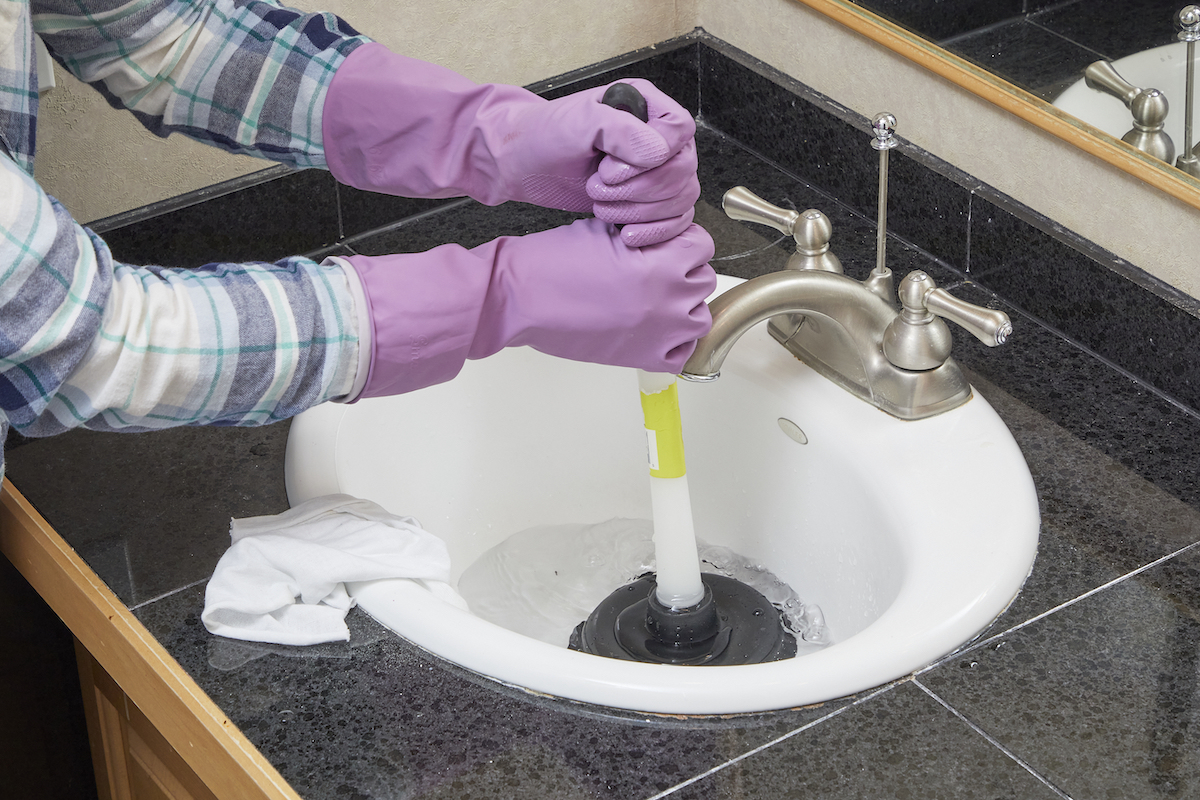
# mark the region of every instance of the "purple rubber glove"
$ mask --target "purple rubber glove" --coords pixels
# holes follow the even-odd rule
[[[627,80],[646,97],[649,123],[600,102],[606,86],[550,101],[516,86],[475,83],[447,69],[395,54],[377,43],[356,48],[337,71],[326,96],[322,125],[327,166],[339,182],[369,191],[424,198],[469,196],[491,206],[511,199],[557,209],[593,213],[602,220],[623,224],[622,241],[633,247],[665,241],[689,227],[700,192],[692,116],[644,79]]]
[[[716,276],[709,263],[715,248],[707,232],[695,224],[667,242],[638,249],[625,246],[611,225],[592,219],[521,237],[503,237],[471,250],[447,244],[424,253],[348,258],[364,288],[371,322],[372,348],[368,377],[359,398],[398,394],[452,379],[467,358],[481,359],[509,346],[527,345],[545,353],[579,361],[643,368],[650,371],[678,373],[712,323],[705,300],[715,288]]]

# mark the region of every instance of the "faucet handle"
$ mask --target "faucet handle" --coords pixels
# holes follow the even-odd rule
[[[1088,88],[1108,94],[1119,99],[1128,107],[1143,90],[1124,79],[1117,71],[1111,61],[1101,60],[1092,63],[1084,71],[1085,84]]]
[[[932,313],[956,323],[989,347],[1003,345],[1012,332],[1012,325],[1008,315],[1000,311],[979,306],[965,301],[940,288],[934,288],[925,295],[925,306]]]
[[[727,191],[722,198],[722,208],[730,219],[767,225],[786,235],[792,235],[801,216],[799,212],[781,208],[770,203],[743,186],[735,186]]]
[[[988,347],[1004,344],[1012,331],[1011,320],[1004,312],[971,304],[937,287],[932,278],[922,271],[913,271],[901,281],[898,293],[902,309],[884,332],[882,346],[885,357],[895,366],[909,370],[928,370],[942,365],[950,355],[952,342],[949,330],[941,318],[949,319],[964,328]]]
[[[796,251],[787,262],[788,269],[815,269],[842,274],[843,269],[839,259],[828,249],[832,233],[832,225],[827,216],[816,208],[800,212],[781,208],[770,203],[743,186],[736,186],[725,193],[722,200],[722,208],[730,219],[767,225],[786,235],[791,235],[795,241]]]

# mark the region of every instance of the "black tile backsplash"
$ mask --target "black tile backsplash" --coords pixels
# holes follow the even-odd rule
[[[299,246],[306,252],[335,244],[340,237],[337,183],[326,170],[289,171],[278,177],[209,199],[202,199],[211,189],[192,194],[200,201],[188,204],[186,198],[164,204],[184,206],[161,214],[155,206],[148,207],[141,216],[133,212],[93,223],[93,228],[100,233],[118,260],[129,264],[177,267],[194,267],[213,262],[272,261],[294,254]],[[253,175],[239,182],[253,181]]]
[[[783,169],[811,183],[864,217],[877,220],[878,202],[879,154],[872,146],[871,122],[740,52],[716,44],[703,50],[701,64],[705,99],[701,112],[704,121]],[[943,163],[941,174],[912,159],[916,149],[895,148],[888,152],[889,194],[888,231],[965,270],[971,188],[979,183]],[[899,121],[896,134],[903,134],[903,121]]]
[[[1179,308],[1168,298],[1140,288],[1117,272],[1101,266],[1068,243],[1047,234],[977,195],[973,206],[970,273],[973,278],[1043,322],[1067,334],[1130,373],[1143,378],[1167,394],[1196,409],[1200,396],[1200,364],[1188,356],[1200,336],[1200,318]],[[1175,296],[1174,301],[1194,307],[1189,298]]]
[[[1085,47],[1041,26],[1031,19],[1022,19],[968,34],[942,44],[947,50],[1050,102],[1081,78],[1088,65],[1103,58],[1103,54]]]
[[[1175,22],[1176,14],[1188,3],[1177,0],[1108,0],[1101,2],[1080,1],[1059,6],[1034,16],[1036,23],[1101,55],[1106,59],[1114,60],[1137,52],[1177,41]]]

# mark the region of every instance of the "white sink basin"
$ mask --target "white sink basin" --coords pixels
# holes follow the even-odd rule
[[[1169,109],[1164,129],[1174,143],[1176,153],[1181,155],[1185,146],[1184,136],[1186,93],[1186,43],[1177,42],[1146,50],[1114,61],[1113,66],[1125,80],[1142,89],[1159,89],[1167,98]],[[1087,87],[1082,78],[1062,93],[1052,104],[1081,120],[1119,139],[1133,128],[1132,114],[1120,99]],[[1200,100],[1200,80],[1194,89],[1194,104]]]
[[[679,385],[697,537],[762,563],[823,612],[833,644],[791,660],[748,666],[691,667],[642,664],[588,655],[513,632],[452,606],[409,581],[384,581],[350,587],[362,608],[378,621],[425,649],[482,675],[533,691],[613,707],[673,714],[717,714],[789,708],[852,694],[909,674],[970,640],[1004,610],[1021,588],[1034,559],[1040,522],[1036,495],[1024,460],[1003,422],[979,394],[960,408],[919,422],[902,422],[849,395],[799,362],[770,338],[765,324],[754,327],[733,349],[716,383]],[[521,347],[467,366],[454,381],[409,395],[315,408],[294,420],[287,453],[288,493],[293,504],[325,493],[345,493],[373,500],[396,514],[411,515],[448,543],[456,580],[479,556],[511,535],[535,526],[652,517],[639,396],[634,371],[563,361]],[[807,445],[784,433],[781,418],[804,430]],[[720,292],[737,282],[723,277]]]

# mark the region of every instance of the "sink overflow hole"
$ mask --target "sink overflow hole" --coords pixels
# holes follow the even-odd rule
[[[780,428],[785,434],[798,443],[803,445],[808,443],[808,438],[802,429],[791,420],[780,417],[777,421]]]

